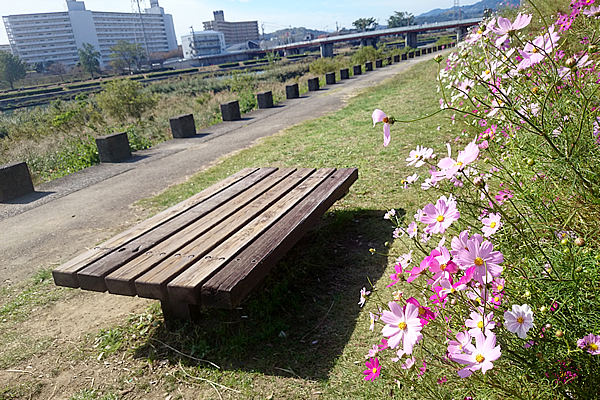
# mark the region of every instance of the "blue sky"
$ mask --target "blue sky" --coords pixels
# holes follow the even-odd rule
[[[359,18],[373,17],[383,25],[394,11],[407,11],[417,15],[435,8],[451,8],[454,4],[454,0],[395,0],[345,0],[341,1],[325,0],[305,0],[301,1],[281,0],[159,0],[159,4],[164,8],[165,12],[173,15],[176,33],[179,42],[182,35],[188,34],[193,24],[195,30],[203,30],[202,21],[213,20],[213,10],[223,10],[227,21],[235,21],[258,20],[259,28],[263,22],[266,33],[285,28],[302,26],[313,29],[334,31],[337,23],[339,27],[352,28],[352,22]],[[0,0],[0,11],[2,15],[22,14],[38,12],[56,12],[66,10],[65,0]],[[111,11],[132,12],[132,0],[85,0],[86,9],[96,11]],[[0,32],[0,44],[7,44],[8,40],[3,23]],[[475,4],[479,0],[461,0],[460,5]],[[140,4],[146,3],[149,8],[149,0],[140,0]]]

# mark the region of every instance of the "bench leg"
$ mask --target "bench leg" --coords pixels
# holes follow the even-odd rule
[[[171,302],[168,300],[161,300],[161,306],[163,313],[164,318],[166,323],[168,324],[173,321],[195,321],[199,319],[200,315],[200,307],[196,305],[190,305],[186,303]]]

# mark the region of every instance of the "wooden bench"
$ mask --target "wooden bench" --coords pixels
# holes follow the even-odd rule
[[[260,283],[275,264],[336,201],[344,196],[358,177],[358,169],[306,169],[248,168],[236,173],[182,202],[95,247],[53,270],[53,277],[56,285],[160,300],[165,319],[194,319],[201,306],[232,309]]]

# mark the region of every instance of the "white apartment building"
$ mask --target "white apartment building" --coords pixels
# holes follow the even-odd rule
[[[201,56],[218,54],[226,52],[225,37],[223,33],[209,30],[204,31],[196,32],[181,37],[182,47],[184,58],[189,59],[193,59]]]
[[[172,16],[164,13],[164,9],[160,7],[157,0],[150,0],[151,8],[147,9],[143,13],[101,12],[85,10],[84,1],[66,0],[68,11],[62,12],[12,15],[3,17],[12,52],[28,63],[53,61],[62,63],[67,66],[74,66],[79,61],[78,50],[85,43],[90,43],[101,55],[100,62],[104,67],[110,60],[110,48],[120,40],[141,44],[148,53],[178,49]]]

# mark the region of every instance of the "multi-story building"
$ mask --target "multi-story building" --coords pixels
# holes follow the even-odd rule
[[[219,54],[225,52],[225,38],[223,33],[206,29],[205,31],[196,32],[192,31],[192,33],[181,37],[182,47],[184,58],[189,59],[193,59],[202,56]]]
[[[62,12],[12,15],[3,17],[12,52],[28,63],[53,61],[62,63],[67,66],[75,65],[79,61],[78,50],[85,43],[91,44],[101,55],[99,62],[104,66],[109,62],[110,48],[122,39],[131,43],[139,43],[147,53],[176,50],[177,44],[172,16],[164,13],[164,9],[160,7],[157,0],[150,0],[151,8],[147,9],[143,13],[101,12],[86,10],[84,1],[66,0],[68,11]]]
[[[12,52],[11,49],[10,44],[0,44],[0,51],[2,51],[10,53]]]
[[[258,21],[232,22],[227,22],[224,18],[224,12],[221,10],[213,12],[214,17],[214,21],[207,21],[203,22],[204,28],[206,30],[218,31],[223,33],[225,38],[225,42],[227,46],[238,43],[246,42],[250,40],[259,40]]]

